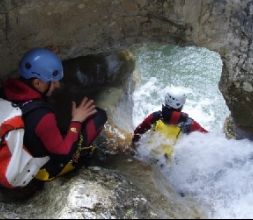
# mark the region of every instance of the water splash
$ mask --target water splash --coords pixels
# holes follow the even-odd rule
[[[184,111],[190,114],[190,116],[202,124],[206,128],[211,131],[221,131],[225,118],[228,114],[228,110],[226,106],[223,98],[218,88],[218,83],[221,75],[222,67],[222,62],[219,55],[216,53],[203,48],[198,48],[192,47],[182,48],[175,46],[163,46],[154,44],[154,45],[145,46],[134,50],[136,58],[137,73],[139,71],[140,81],[133,96],[134,102],[134,109],[133,120],[135,126],[142,121],[145,116],[151,112],[160,109],[163,102],[167,90],[171,87],[183,90],[187,95],[187,100]]]
[[[174,152],[172,160],[168,163],[163,154],[155,155],[156,149],[160,144],[161,137],[152,137],[155,143],[150,143],[148,133],[141,141],[138,150],[139,158],[150,163],[160,171],[167,180],[168,184],[180,195],[186,199],[191,198],[198,202],[200,210],[201,208],[209,218],[250,218],[253,214],[252,206],[253,198],[253,146],[252,142],[245,140],[238,141],[234,140],[227,140],[222,132],[223,123],[226,117],[229,113],[222,96],[218,89],[218,83],[220,78],[222,67],[222,63],[219,55],[204,48],[196,48],[192,47],[182,48],[175,46],[164,46],[154,44],[142,47],[134,50],[137,60],[136,64],[140,76],[140,80],[133,97],[134,101],[134,111],[133,120],[135,126],[139,124],[147,114],[160,109],[166,92],[168,87],[172,87],[183,90],[187,93],[188,97],[184,110],[194,119],[211,132],[207,135],[196,133],[182,137],[174,148]]]
[[[223,135],[211,134],[206,135],[195,133],[181,139],[175,149],[174,159],[169,169],[164,169],[164,174],[177,191],[185,196],[195,198],[199,203],[201,207],[205,209],[210,218],[250,218],[253,214],[252,206],[253,198],[253,184],[252,180],[253,174],[253,153],[252,142],[245,140],[238,141],[232,140],[227,140]]]

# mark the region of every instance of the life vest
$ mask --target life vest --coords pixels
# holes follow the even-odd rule
[[[159,133],[163,135],[168,141],[168,143],[161,144],[160,149],[161,147],[162,152],[166,158],[171,159],[173,154],[173,148],[176,143],[178,139],[181,134],[181,129],[179,126],[175,125],[170,125],[165,123],[161,120],[158,120],[154,125],[154,131]]]
[[[165,137],[171,140],[172,140],[175,144],[177,140],[181,133],[181,128],[179,126],[175,125],[170,125],[165,123],[161,120],[158,120],[155,124],[154,130],[164,135],[165,135]]]
[[[23,144],[24,130],[24,126],[23,115],[28,113],[32,110],[38,107],[37,105],[30,105],[27,111],[23,111],[16,105],[4,99],[0,98],[0,159],[0,185],[9,188],[23,187],[27,185],[35,176],[38,172],[41,167],[49,160],[49,157],[33,157]]]
[[[67,173],[75,169],[75,163],[74,159],[66,158],[60,161],[54,158],[54,156],[48,155],[44,152],[39,152],[34,154],[24,146],[24,140],[25,126],[24,119],[30,115],[35,109],[45,109],[47,112],[47,107],[43,102],[35,101],[28,102],[19,106],[4,99],[0,98],[0,172],[0,185],[10,189],[18,187],[24,187],[29,184],[32,179],[35,178],[42,181],[48,181],[52,180],[56,177]],[[81,147],[77,147],[74,156],[78,161]],[[78,143],[81,146],[83,139],[80,139]]]

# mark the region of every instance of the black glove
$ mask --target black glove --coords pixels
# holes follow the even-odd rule
[[[179,127],[180,127],[183,133],[189,134],[191,130],[191,127],[193,120],[194,119],[188,118],[182,122],[179,123]]]
[[[136,134],[135,134],[132,140],[133,145],[134,144],[140,140],[141,136],[142,135]]]

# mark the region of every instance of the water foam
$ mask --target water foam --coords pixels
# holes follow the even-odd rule
[[[170,88],[183,90],[187,95],[187,101],[183,110],[189,114],[194,119],[200,123],[206,128],[212,132],[221,131],[225,117],[229,114],[223,98],[218,88],[218,84],[221,74],[222,66],[222,62],[219,55],[216,53],[203,48],[196,48],[192,47],[182,48],[174,46],[148,45],[135,50],[136,62],[136,68],[139,73],[141,79],[133,95],[134,105],[134,111],[133,118],[134,126],[138,125],[143,119],[148,114],[161,108],[167,90]]]
[[[172,185],[176,192],[186,198],[193,198],[199,203],[199,207],[204,210],[209,218],[248,218],[252,217],[253,213],[251,206],[253,199],[253,146],[252,142],[245,140],[238,141],[234,140],[227,140],[222,132],[223,123],[226,117],[229,113],[221,94],[218,89],[218,84],[221,73],[222,65],[220,57],[215,53],[203,48],[181,48],[173,46],[166,46],[153,45],[142,47],[136,51],[137,61],[137,65],[141,78],[141,82],[137,87],[133,97],[134,101],[134,112],[133,119],[135,127],[150,113],[160,109],[167,89],[173,86],[177,89],[182,89],[186,92],[188,97],[184,110],[193,118],[210,131],[207,135],[196,133],[182,137],[175,147],[173,160],[167,164],[164,155],[156,155],[152,154],[162,140],[163,141],[161,137],[151,137],[156,140],[153,143],[149,141],[149,134],[146,134],[141,141],[138,150],[140,159],[153,163],[153,165],[159,168],[171,186]]]
[[[173,161],[169,168],[164,170],[164,174],[173,185],[176,190],[186,196],[193,197],[198,200],[201,206],[205,207],[210,218],[249,218],[253,215],[253,211],[251,207],[253,200],[253,184],[252,180],[253,174],[253,153],[252,142],[245,140],[238,141],[232,140],[227,140],[223,135],[211,134],[204,135],[204,134],[195,133],[183,138],[179,142],[176,147]]]

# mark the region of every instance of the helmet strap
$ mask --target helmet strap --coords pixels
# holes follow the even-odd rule
[[[52,84],[52,82],[50,80],[47,90],[41,95],[46,96],[49,91]]]
[[[170,116],[172,111],[174,110],[168,106],[164,105],[162,105],[162,116],[165,121],[166,121],[170,120]]]
[[[175,109],[169,106],[163,105],[162,106],[162,116],[165,121],[170,121],[172,112],[181,112],[182,108],[178,109]]]
[[[20,77],[21,82],[22,81],[31,88],[39,93],[44,97],[46,97],[46,95],[48,92],[51,86],[51,82],[50,81],[47,89],[44,93],[43,91],[43,93],[39,91],[39,90],[34,87],[32,81],[36,78],[26,79],[22,77]]]

